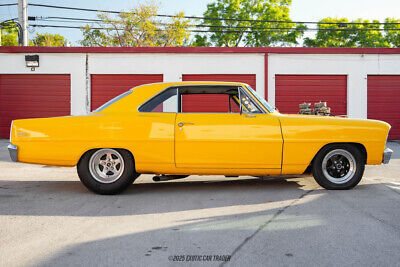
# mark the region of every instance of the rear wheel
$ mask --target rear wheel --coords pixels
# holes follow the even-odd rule
[[[319,151],[314,160],[312,168],[312,172],[315,179],[318,184],[327,189],[333,190],[344,189],[351,189],[359,183],[363,175],[365,167],[365,160],[361,151],[354,146],[349,144],[333,144],[325,147]]]
[[[96,193],[108,195],[120,193],[128,187],[140,174],[136,173],[135,169],[133,156],[127,150],[120,149],[103,148],[105,149],[91,150],[84,154],[80,160],[77,167],[78,174],[83,184],[90,190]]]

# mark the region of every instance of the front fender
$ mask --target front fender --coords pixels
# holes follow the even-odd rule
[[[330,117],[303,115],[281,115],[280,117],[284,142],[282,166],[282,174],[288,174],[301,173],[306,169],[320,149],[328,144],[335,143],[354,143],[363,145],[367,153],[367,158],[366,163],[372,165],[381,164],[386,141],[390,127],[390,125],[384,122],[371,120],[365,120]]]

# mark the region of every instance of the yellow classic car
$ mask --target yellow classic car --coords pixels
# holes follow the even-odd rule
[[[12,124],[9,151],[13,161],[59,166],[76,166],[81,181],[91,191],[101,194],[116,194],[127,188],[141,174],[155,174],[158,180],[183,178],[189,175],[261,176],[312,173],[319,185],[327,189],[350,189],[357,185],[363,176],[365,164],[376,165],[389,162],[392,151],[385,147],[390,125],[380,121],[327,116],[299,115],[285,115],[276,111],[247,84],[227,82],[178,82],[174,83],[158,83],[138,86],[118,96],[86,116],[73,116],[50,118],[14,120]]]

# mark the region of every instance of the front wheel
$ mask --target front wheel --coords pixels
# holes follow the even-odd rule
[[[104,149],[93,150],[89,151],[83,155],[78,164],[77,169],[79,177],[83,184],[91,191],[99,194],[110,195],[119,193],[126,189],[140,174],[136,173],[133,156],[128,151],[121,149],[104,148]]]
[[[359,183],[363,175],[365,167],[365,160],[360,150],[355,146],[348,144],[333,144],[325,147],[319,151],[314,160],[312,167],[312,172],[315,179],[318,184],[326,189],[333,190],[340,190],[351,189]]]

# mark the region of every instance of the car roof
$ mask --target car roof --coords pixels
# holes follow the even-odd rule
[[[247,84],[239,82],[230,82],[212,81],[184,81],[180,82],[169,82],[151,83],[154,84],[162,84],[166,86],[167,87],[171,86],[188,85],[247,85]]]
[[[209,81],[189,81],[187,82],[170,82],[152,83],[148,84],[140,85],[129,90],[133,94],[130,94],[106,108],[103,112],[117,112],[121,110],[135,110],[146,101],[153,97],[164,90],[170,87],[189,86],[198,86],[205,85],[210,86],[211,90],[213,86],[245,86],[248,84],[237,82],[231,82]]]

